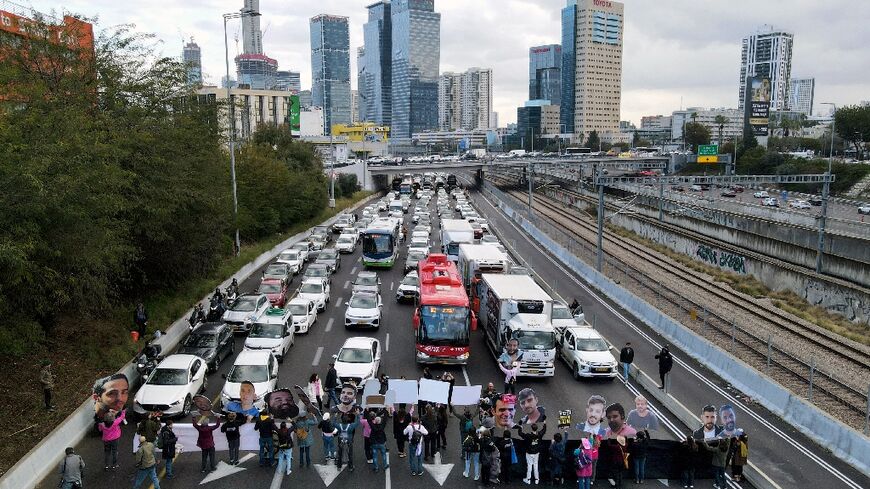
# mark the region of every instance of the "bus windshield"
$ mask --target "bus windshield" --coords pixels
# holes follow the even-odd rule
[[[469,346],[469,336],[468,311],[466,307],[454,306],[422,306],[420,312],[421,324],[418,330],[418,343],[425,345],[458,346]]]
[[[392,253],[393,249],[392,237],[387,234],[369,234],[364,237],[363,244],[363,252],[367,254],[388,254]]]

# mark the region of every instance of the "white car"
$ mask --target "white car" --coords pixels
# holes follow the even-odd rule
[[[255,408],[259,410],[264,409],[264,395],[276,389],[278,377],[278,362],[270,350],[243,350],[237,357],[230,371],[223,376],[226,380],[221,392],[222,407],[226,409],[228,402],[239,402],[242,382],[251,382],[254,387],[254,396],[253,403]]]
[[[362,389],[364,382],[369,379],[376,378],[379,370],[381,354],[379,341],[373,338],[365,337],[351,337],[346,340],[337,355],[333,356],[336,372],[341,383],[352,382],[356,385],[358,389]]]
[[[397,302],[400,302],[404,300],[409,300],[414,301],[419,295],[419,279],[416,269],[406,274],[405,276],[397,287],[396,298]]]
[[[477,219],[477,223],[480,224],[481,227],[485,233],[489,233],[489,225],[487,220],[485,219]]]
[[[276,263],[285,264],[289,266],[292,271],[293,275],[297,275],[301,271],[303,262],[305,261],[305,257],[302,256],[299,250],[290,248],[283,251],[279,254],[276,260]]]
[[[581,323],[584,318],[581,311],[579,316],[573,315],[568,306],[560,301],[554,301],[552,308],[552,326],[558,331],[564,330],[566,328],[581,326],[585,326],[585,322]]]
[[[295,342],[295,329],[292,324],[293,319],[292,312],[286,308],[272,308],[256,322],[252,325],[244,344],[244,348],[250,350],[270,350],[276,357],[279,363],[283,363],[284,358]]]
[[[571,367],[574,379],[600,377],[613,379],[617,376],[618,364],[607,343],[595,329],[576,326],[568,328],[557,334],[557,345],[558,355]]]
[[[858,207],[858,213],[861,214],[870,214],[870,204],[863,204]]]
[[[789,202],[789,207],[799,209],[807,209],[811,208],[811,206],[808,201],[802,200],[793,200]]]
[[[381,282],[376,273],[371,271],[360,271],[352,284],[352,294],[361,291],[369,291],[379,294]]]
[[[250,325],[263,315],[271,306],[271,303],[266,295],[261,294],[259,295],[241,295],[223,315],[222,321],[233,328],[237,332],[246,332],[250,329]]]
[[[306,299],[297,297],[289,301],[285,307],[291,312],[293,320],[293,325],[296,333],[308,333],[311,327],[316,323],[317,317],[317,312],[316,305],[313,301]]]
[[[408,252],[410,253],[416,251],[422,252],[427,255],[430,253],[430,249],[429,244],[427,239],[422,239],[418,238],[416,239],[412,239],[408,247]]]
[[[191,412],[192,398],[207,388],[206,374],[207,366],[205,361],[198,356],[186,354],[174,354],[167,357],[153,370],[137,393],[134,400],[134,411],[139,414],[158,411],[167,416],[187,416]]]
[[[304,242],[297,243],[293,245],[289,249],[298,251],[302,259],[303,263],[311,259],[312,257],[311,252],[311,247],[308,241],[303,241]]]
[[[767,197],[769,198],[764,198],[762,201],[762,205],[765,206],[775,207],[779,207],[778,199],[774,197]]]
[[[303,281],[298,290],[296,297],[310,300],[314,302],[317,308],[318,312],[324,312],[330,300],[330,284],[325,280],[314,278],[316,279],[307,279]]]
[[[415,228],[412,233],[411,237],[412,241],[416,238],[419,238],[427,241],[428,243],[429,236],[429,232],[424,229],[419,230]]]
[[[338,238],[335,245],[335,249],[340,253],[352,253],[355,251],[357,242],[357,234],[349,234],[343,233]]]
[[[485,234],[480,240],[480,244],[500,244],[498,238],[490,234]]]
[[[425,225],[419,224],[413,228],[413,232],[425,232],[428,237],[431,233],[431,225]]]
[[[390,210],[389,214],[388,215],[389,217],[398,218],[400,219],[403,218],[404,212],[400,209],[396,209],[394,210]]]
[[[758,191],[753,194],[753,196],[756,198],[768,198],[769,196],[768,192],[766,191]]]
[[[379,294],[371,292],[358,292],[353,293],[349,301],[344,304],[347,306],[345,317],[345,328],[358,327],[362,327],[378,329],[380,325],[381,316],[381,312],[383,305]]]

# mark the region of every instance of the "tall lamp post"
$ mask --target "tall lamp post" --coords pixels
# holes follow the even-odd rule
[[[823,183],[822,200],[822,207],[819,222],[819,230],[817,251],[816,264],[816,273],[821,273],[824,242],[824,236],[826,223],[827,209],[830,187],[830,181],[828,180]],[[830,179],[832,172],[833,149],[835,129],[835,119],[837,108],[834,103],[821,103],[821,105],[831,105],[833,109],[832,112],[831,137],[831,144],[828,162],[828,167],[826,175]]]
[[[227,100],[230,106],[229,141],[230,158],[234,213],[235,231],[235,250],[237,257],[240,253],[240,238],[238,224],[238,206],[237,187],[235,167],[235,116],[234,105],[231,95],[231,89],[229,65],[229,58],[227,28],[227,21],[230,19],[259,16],[259,13],[248,9],[244,9],[238,12],[227,13],[223,14],[223,22],[225,42],[225,52]]]

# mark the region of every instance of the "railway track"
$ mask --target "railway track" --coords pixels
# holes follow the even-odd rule
[[[795,392],[806,392],[811,364],[793,350],[803,348],[822,359],[824,365],[816,367],[813,388],[814,401],[845,422],[857,427],[864,417],[855,415],[866,411],[867,395],[858,383],[870,378],[870,355],[865,349],[846,343],[793,320],[771,306],[765,307],[739,294],[723,290],[699,272],[673,262],[655,252],[647,250],[635,242],[605,230],[604,240],[609,252],[609,264],[639,285],[655,291],[656,297],[678,307],[684,315],[691,316],[691,310],[700,311],[707,305],[717,304],[701,317],[692,317],[688,323],[743,360],[768,374]],[[561,227],[563,232],[572,238],[595,245],[596,225],[564,209],[561,204],[539,195],[535,198],[535,211]],[[686,299],[687,285],[696,292],[699,300]],[[509,195],[524,203],[526,194],[508,191]],[[745,318],[739,325],[735,318],[740,315],[752,317],[747,326]],[[774,345],[760,331],[766,330],[777,340]],[[672,278],[675,285],[666,284],[662,274]],[[729,309],[736,312],[730,318],[720,311]],[[637,260],[641,260],[646,266],[637,266]],[[841,370],[844,375],[835,375],[836,370]]]

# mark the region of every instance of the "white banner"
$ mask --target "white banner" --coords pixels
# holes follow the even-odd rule
[[[178,438],[177,445],[182,445],[185,452],[196,451],[200,451],[199,447],[196,446],[199,432],[190,424],[173,423],[173,431]],[[255,451],[259,451],[259,434],[254,428],[254,422],[244,424],[240,428],[241,441],[240,450]],[[224,451],[228,450],[228,444],[226,435],[218,428],[212,432],[214,439],[216,451]],[[135,453],[139,446],[139,436],[133,436],[133,452]],[[155,451],[160,451],[155,446]],[[209,424],[213,425],[214,421]]]
[[[482,385],[477,385],[475,386],[454,386],[452,394],[451,404],[459,406],[477,405],[479,402],[482,390]]]
[[[395,392],[395,403],[415,404],[418,400],[418,384],[416,380],[388,379],[388,389]]]
[[[419,399],[421,400],[444,404],[448,403],[450,387],[449,383],[437,380],[425,379],[421,379],[419,383]]]

